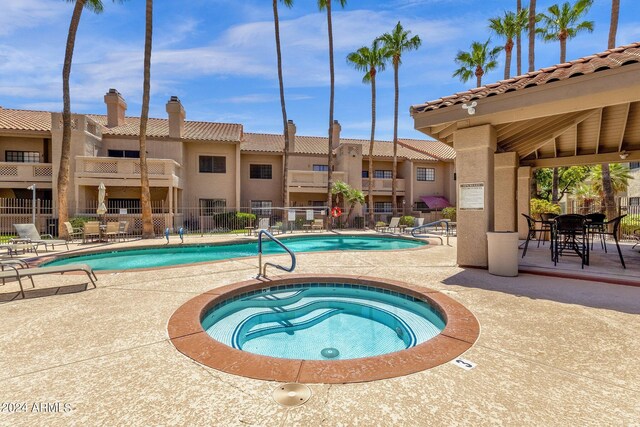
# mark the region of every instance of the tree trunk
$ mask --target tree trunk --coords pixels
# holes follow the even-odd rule
[[[521,31],[518,31],[516,40],[517,50],[517,74],[518,76],[522,74],[521,63],[522,65],[522,42]],[[522,9],[522,7],[521,0],[517,0],[517,14],[519,15]]]
[[[327,204],[329,211],[331,208],[332,200],[332,196],[331,192],[332,188],[332,176],[333,160],[332,156],[333,134],[334,95],[334,86],[335,82],[334,73],[333,42],[331,12],[331,0],[328,0],[326,4],[329,46],[330,76],[330,93],[329,116],[328,154],[328,172],[327,195]],[[330,212],[327,212],[327,229],[331,230],[331,221]]]
[[[142,108],[140,119],[140,131],[139,135],[140,155],[141,195],[142,221],[142,239],[154,238],[154,232],[149,184],[147,158],[146,139],[146,131],[149,112],[150,94],[150,73],[152,42],[153,16],[153,0],[146,0],[146,8],[145,17],[146,21],[145,34],[144,72]]]
[[[479,66],[477,66],[475,71],[475,75],[477,79],[477,87],[481,87],[482,83],[482,77],[484,73],[484,70]]]
[[[513,45],[513,41],[510,39],[508,39],[506,44],[505,45],[505,65],[504,78],[505,80],[510,78],[510,71],[512,56]]]
[[[559,200],[558,196],[559,178],[559,171],[557,167],[553,168],[552,189],[552,203],[557,204]]]
[[[538,194],[537,183],[536,174],[534,170],[532,174],[530,181],[530,199],[532,199],[537,198]]]
[[[602,185],[604,196],[604,200],[607,219],[611,220],[617,216],[615,198],[610,172],[609,164],[602,164]],[[608,40],[608,49],[612,49],[615,48],[619,13],[619,7],[620,3],[619,0],[612,0],[610,28]]]
[[[531,72],[535,70],[535,32],[536,0],[530,0],[529,9],[528,35],[528,71]]]
[[[68,232],[64,224],[68,219],[68,192],[70,169],[71,119],[70,94],[70,76],[75,40],[82,12],[85,4],[85,0],[77,0],[73,11],[68,34],[62,75],[63,83],[63,128],[61,150],[61,155],[58,173],[57,187],[58,195],[58,235],[62,238],[68,238]]]
[[[375,138],[376,114],[376,71],[373,67],[370,72],[371,78],[372,100],[372,117],[371,134],[368,164],[368,197],[369,219],[370,228],[375,230],[375,222],[373,206],[374,206],[373,197],[373,158]]]
[[[399,92],[399,80],[398,76],[399,70],[399,58],[394,57],[393,59],[395,92],[394,101],[394,121],[393,144],[393,156],[392,179],[392,206],[393,216],[397,215],[397,160],[398,116]]]
[[[560,63],[565,63],[566,61],[566,49],[567,39],[561,35],[559,39],[560,41]]]
[[[610,23],[610,27],[608,41],[608,49],[612,49],[616,47],[616,38],[618,23],[620,3],[620,0],[612,0],[611,18]]]
[[[285,210],[289,207],[288,175],[289,165],[289,153],[290,145],[288,127],[288,122],[285,101],[282,65],[281,47],[280,40],[279,21],[277,4],[278,0],[273,0],[273,8],[277,59],[277,67],[279,83],[280,97],[284,134],[284,143],[283,178],[282,199]],[[285,213],[282,220],[286,227],[286,222],[289,216]]]

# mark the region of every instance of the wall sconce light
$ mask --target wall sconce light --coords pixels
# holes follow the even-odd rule
[[[629,155],[629,153],[625,151],[623,151],[619,153],[620,159],[625,160]]]

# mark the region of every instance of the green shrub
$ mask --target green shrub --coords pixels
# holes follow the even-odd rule
[[[400,218],[399,225],[401,225],[409,227],[413,227],[415,222],[415,218],[413,216],[407,215],[408,216],[403,216]]]
[[[631,214],[624,217],[621,221],[620,227],[622,235],[632,235],[635,230],[640,229],[640,214]]]
[[[457,211],[455,207],[447,207],[443,209],[442,210],[442,218],[444,219],[448,219],[453,222],[456,222],[456,217]]]
[[[237,212],[235,216],[236,218],[236,225],[238,229],[242,229],[253,225],[256,219],[256,215],[251,213],[249,213]]]
[[[385,222],[381,221],[377,221],[375,225],[377,227],[384,227],[388,225]]]
[[[85,223],[89,221],[95,220],[96,219],[85,217],[74,217],[69,220],[73,228],[83,228]]]
[[[530,216],[536,219],[540,219],[540,214],[545,213],[553,213],[558,215],[562,213],[560,206],[543,199],[531,199],[530,204]]]

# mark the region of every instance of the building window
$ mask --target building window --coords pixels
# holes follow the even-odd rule
[[[272,165],[268,164],[259,164],[255,165],[251,164],[250,167],[250,179],[272,179]]]
[[[199,156],[199,173],[226,173],[226,157],[222,156]]]
[[[629,167],[629,168],[633,170],[634,169],[639,169],[640,167],[640,162],[630,162]]]
[[[369,176],[368,170],[362,170],[362,178],[368,178]]]
[[[40,152],[14,151],[5,151],[5,162],[13,162],[36,163],[40,163]]]
[[[313,171],[328,171],[328,165],[314,164],[313,167]]]
[[[260,200],[251,200],[251,209],[252,213],[258,216],[270,216],[272,213],[272,201]]]
[[[208,216],[212,215],[216,213],[224,213],[226,208],[226,199],[200,199],[200,216]]]
[[[374,178],[391,179],[392,179],[392,171],[390,170],[375,170],[374,173]]]
[[[109,149],[108,152],[108,157],[129,158],[140,158],[140,154],[139,150],[115,150]]]
[[[377,213],[385,213],[392,212],[392,202],[374,202],[374,212]]]
[[[418,167],[417,170],[417,181],[435,181],[435,169],[433,168],[426,168]]]
[[[108,213],[113,214],[118,214],[122,210],[126,210],[128,214],[141,214],[141,208],[140,199],[133,199],[111,198],[107,198],[107,205]]]

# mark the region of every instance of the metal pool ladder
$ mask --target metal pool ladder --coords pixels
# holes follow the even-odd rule
[[[258,232],[258,246],[259,268],[257,278],[263,277],[267,277],[266,273],[266,269],[268,265],[287,272],[294,272],[296,265],[296,258],[294,253],[285,245],[281,241],[274,237],[271,233],[263,229]],[[268,262],[262,264],[262,241],[263,235],[265,235],[285,250],[291,257],[291,266],[287,267],[280,265]]]
[[[430,227],[439,224],[444,223],[446,226],[446,233],[447,245],[449,245],[449,237],[450,233],[449,228],[449,220],[438,220],[433,222],[432,222],[412,229],[411,234],[414,237],[418,237],[417,234],[422,234],[417,232]],[[439,238],[441,242],[441,246],[443,244],[443,240],[441,236],[430,233],[424,233],[424,235],[431,237]]]

